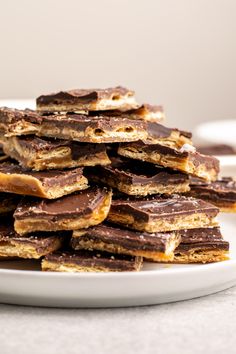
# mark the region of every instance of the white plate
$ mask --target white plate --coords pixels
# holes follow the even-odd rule
[[[235,235],[236,221],[236,215],[225,214],[220,216],[223,234],[231,244],[231,260],[217,263],[202,265],[170,265],[146,264],[143,271],[135,273],[130,272],[122,273],[66,273],[40,272],[36,270],[15,270],[16,266],[31,269],[33,262],[0,262],[0,302],[5,303],[40,306],[63,307],[115,307],[156,304],[183,300],[210,294],[236,285],[236,239]],[[13,269],[2,269],[9,267]]]
[[[21,109],[25,109],[27,108],[32,109],[36,109],[36,105],[35,100],[31,99],[7,99],[3,100],[4,99],[0,100],[0,107],[5,107]]]
[[[203,140],[206,142],[214,144],[227,144],[236,147],[236,141],[235,137],[236,129],[236,119],[233,119],[229,120],[223,120],[208,122],[202,124],[197,127],[195,133],[197,139]]]

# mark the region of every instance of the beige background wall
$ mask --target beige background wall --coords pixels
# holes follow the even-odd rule
[[[210,119],[236,118],[236,101],[235,97],[236,87],[236,0],[121,0],[117,1],[109,0],[69,0],[65,1],[55,0],[14,0],[0,0],[0,98],[23,98],[34,97],[42,93],[65,88],[88,87],[92,86],[103,87],[120,84],[136,89],[140,100],[164,104],[170,125],[192,128],[198,122]]]

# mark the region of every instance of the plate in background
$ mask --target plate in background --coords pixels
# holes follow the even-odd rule
[[[4,303],[25,305],[59,307],[115,307],[145,305],[158,304],[189,299],[214,293],[236,285],[236,239],[235,235],[236,221],[235,214],[219,215],[222,222],[222,233],[231,244],[231,260],[222,262],[202,265],[170,265],[147,263],[142,271],[138,272],[110,273],[66,273],[40,272],[37,263],[30,261],[0,262],[0,302]],[[23,270],[15,270],[20,266]]]
[[[208,143],[217,144],[227,144],[236,147],[236,119],[231,119],[233,120],[223,120],[207,122],[199,125],[196,129],[195,133],[197,138],[203,140]]]

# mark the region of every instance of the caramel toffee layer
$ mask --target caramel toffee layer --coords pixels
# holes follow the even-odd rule
[[[109,210],[111,199],[111,192],[104,188],[102,189],[94,187],[77,193],[62,197],[56,200],[42,200],[31,198],[24,198],[18,206],[14,214],[15,222],[15,230],[20,234],[36,231],[47,231],[70,230],[85,228],[101,223],[106,217]]]
[[[225,177],[214,182],[207,183],[199,179],[193,178],[191,180],[191,191],[188,193],[193,196],[197,196],[202,199],[209,201],[213,204],[220,207],[224,208],[228,208],[232,207],[232,209],[236,211],[236,182],[233,178],[229,177]]]
[[[19,194],[35,196],[54,199],[62,196],[88,187],[87,183],[88,183],[87,179],[83,175],[83,168],[78,168],[70,170],[58,170],[37,172],[28,170],[16,164],[8,162],[4,162],[0,164],[0,191],[9,192]]]
[[[82,272],[119,271],[136,271],[140,270],[142,263],[142,258],[122,255],[112,255],[108,253],[102,252],[78,251],[71,253],[67,252],[59,253],[53,253],[45,257],[42,262],[42,271],[59,271],[78,272]]]
[[[147,137],[146,123],[140,120],[136,120],[120,117],[112,117],[102,116],[94,117],[78,114],[63,114],[41,115],[31,111],[20,111],[2,108],[0,110],[0,129],[4,131],[6,136],[14,136],[34,134],[38,136],[49,137],[93,143],[136,141],[139,139],[146,139]]]
[[[147,198],[144,200],[135,199],[127,200],[113,200],[110,211],[108,216],[108,220],[115,223],[127,226],[134,229],[148,232],[165,231],[184,229],[190,229],[198,227],[217,226],[214,218],[218,213],[218,208],[202,200],[174,195],[171,197],[160,197],[156,196],[152,198]]]
[[[128,254],[136,256],[140,256],[153,258],[157,260],[168,259],[173,258],[173,252],[180,242],[180,237],[177,232],[161,233],[153,233],[137,232],[119,228],[108,225],[101,225],[103,224],[84,230],[74,231],[71,242],[72,248],[76,250],[83,249],[92,249],[111,252],[111,253]]]
[[[16,208],[20,200],[20,196],[13,194],[8,193],[0,192],[0,214],[10,213],[14,211]]]
[[[112,163],[106,166],[87,169],[86,171],[88,178],[96,182],[102,182],[125,193],[132,195],[144,195],[161,193],[170,194],[187,191],[189,190],[189,183],[187,175],[159,166],[139,161],[124,159],[126,158],[113,157],[111,159]]]
[[[118,117],[121,116],[125,116],[131,119],[141,119],[147,121],[154,122],[159,123],[157,122],[161,122],[165,119],[165,115],[162,106],[146,104],[143,104],[143,105],[135,109],[129,110],[124,112],[122,111],[116,110],[110,111],[106,111],[98,112],[100,111],[90,112],[91,115],[98,115],[102,113],[103,115],[114,116]]]
[[[12,158],[16,159],[23,167],[29,168],[37,170],[78,167],[81,166],[86,166],[105,165],[111,163],[106,152],[106,148],[104,144],[94,144],[80,143],[73,141],[60,140],[40,138],[35,136],[25,136],[21,137],[13,136],[7,138],[3,138],[3,148],[5,153]]]
[[[38,111],[54,112],[67,111],[79,111],[114,110],[112,109],[126,110],[133,109],[138,107],[134,97],[134,92],[121,86],[116,86],[118,87],[103,89],[78,89],[66,91],[62,91],[55,93],[44,95],[37,98],[36,102]]]
[[[183,145],[181,149],[177,148],[173,148],[169,146],[164,146],[160,144],[150,144],[140,141],[136,142],[120,144],[118,151],[118,153],[123,156],[148,162],[161,165],[165,167],[168,167],[188,173],[211,181],[216,179],[219,172],[219,160],[211,156],[202,155],[195,151],[194,152],[194,148],[187,144]]]
[[[63,238],[64,239],[69,235],[58,233],[38,233],[24,237],[18,235],[15,231],[11,220],[9,219],[0,222],[0,257],[9,257],[32,258],[39,258],[47,254],[57,250],[61,247],[64,242]]]

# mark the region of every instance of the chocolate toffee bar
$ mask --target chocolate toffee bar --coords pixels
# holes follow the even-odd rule
[[[222,261],[228,259],[229,247],[229,243],[223,239],[219,228],[216,227],[212,228],[199,228],[188,230],[181,230],[180,233],[182,241],[179,246],[175,249],[174,254],[174,258],[173,263],[206,263]]]
[[[149,194],[166,194],[181,193],[189,190],[189,181],[187,175],[168,169],[148,163],[137,161],[130,159],[122,159],[118,157],[111,158],[112,164],[105,166],[98,166],[94,168],[87,169],[86,174],[90,180],[97,182],[101,182],[117,189],[122,192],[130,195],[145,196]]]
[[[142,106],[136,109],[131,110],[126,113],[130,114],[128,115],[134,119],[142,119],[146,121],[153,122],[161,122],[165,119],[165,115],[162,106],[158,105],[142,104]]]
[[[0,191],[0,214],[7,214],[13,212],[16,208],[20,200],[20,196],[18,195],[7,193],[1,193]]]
[[[210,155],[220,156],[223,155],[232,155],[236,154],[236,149],[232,146],[225,144],[217,144],[213,145],[198,146],[198,151],[203,154]]]
[[[142,264],[142,258],[122,255],[112,255],[108,253],[101,252],[79,251],[74,251],[73,253],[67,252],[59,253],[59,252],[48,255],[42,260],[42,270],[45,271],[72,272],[110,272],[133,271],[140,271]]]
[[[94,117],[78,114],[59,114],[45,115],[43,116],[31,111],[26,110],[24,111],[12,110],[8,108],[0,108],[0,130],[4,133],[6,137],[13,136],[17,136],[34,134],[38,136],[49,137],[68,140],[73,140],[81,142],[96,143],[120,142],[131,141],[136,141],[140,139],[145,140],[148,135],[145,122],[140,120],[135,120],[121,117],[95,116]]]
[[[37,231],[49,231],[72,230],[80,229],[99,224],[106,218],[110,208],[111,198],[111,191],[94,187],[77,193],[66,196],[56,200],[42,200],[31,198],[24,198],[18,206],[14,214],[15,222],[14,226],[17,233],[21,235]]]
[[[167,233],[149,233],[133,231],[102,224],[85,230],[77,230],[73,232],[73,236],[71,240],[71,245],[73,249],[78,250],[84,249],[87,250],[93,250],[106,251],[111,253],[145,257],[154,260],[152,261],[173,260],[175,248],[179,245],[181,239],[178,232],[174,231]]]
[[[188,194],[194,197],[198,197],[199,198],[207,201],[219,207],[221,211],[226,212],[236,212],[236,182],[233,178],[229,177],[225,177],[214,182],[208,183],[196,178],[191,178],[191,189]]]
[[[174,128],[169,128],[158,123],[148,122],[147,123],[147,128],[148,136],[144,143],[151,144],[158,144],[175,148],[179,148],[186,144],[192,145],[192,135],[190,132],[184,131]]]
[[[15,109],[6,107],[0,107],[0,131],[2,136],[4,134],[9,135],[13,135],[36,134],[38,130],[37,125],[34,125],[40,118],[39,114],[34,111],[28,109],[22,110]],[[2,138],[1,136],[0,143]]]
[[[12,158],[16,159],[20,164],[22,166],[26,168],[30,168],[37,171],[41,170],[50,169],[70,168],[84,166],[106,165],[110,163],[109,159],[106,152],[106,148],[104,144],[94,144],[80,143],[72,141],[49,139],[45,139],[33,136],[12,137],[6,138],[3,139],[3,146],[4,152]]]
[[[132,229],[153,233],[154,232],[161,232],[184,229],[190,229],[200,227],[212,227],[218,225],[214,218],[218,213],[218,208],[202,200],[175,195],[171,197],[158,197],[158,196],[147,198],[144,200],[134,199],[118,200],[113,200],[110,211],[108,215],[108,220],[114,223],[126,226]]]
[[[134,92],[121,86],[116,86],[118,87],[103,89],[78,89],[66,91],[62,91],[55,93],[43,95],[37,98],[36,102],[37,106],[37,110],[41,112],[65,112],[86,111],[90,111],[113,110],[113,109],[126,110],[137,108],[138,106],[137,102],[135,101]]]
[[[185,144],[180,149],[167,146],[164,146],[160,144],[146,144],[142,141],[137,142],[121,144],[118,150],[118,153],[123,156],[148,162],[155,164],[157,164],[187,173],[204,179],[208,181],[211,181],[216,179],[219,172],[219,161],[215,157],[203,155],[195,151],[195,150],[191,145]]]
[[[147,104],[143,104],[143,105],[135,109],[129,110],[124,112],[122,111],[117,110],[109,111],[100,111],[89,112],[90,115],[100,115],[100,114],[119,117],[120,116],[126,117],[132,119],[140,119],[149,122],[154,122],[158,123],[163,121],[165,118],[163,107],[161,106]]]
[[[6,259],[14,257],[38,259],[45,255],[55,251],[59,249],[63,244],[65,236],[59,233],[39,233],[23,237],[17,234],[14,229],[12,220],[1,221],[0,226],[0,256]]]
[[[83,168],[78,168],[70,170],[58,170],[37,172],[28,170],[16,164],[8,162],[4,162],[0,164],[0,192],[8,192],[18,194],[35,196],[43,198],[54,199],[70,193],[88,188],[88,181],[83,175]]]

